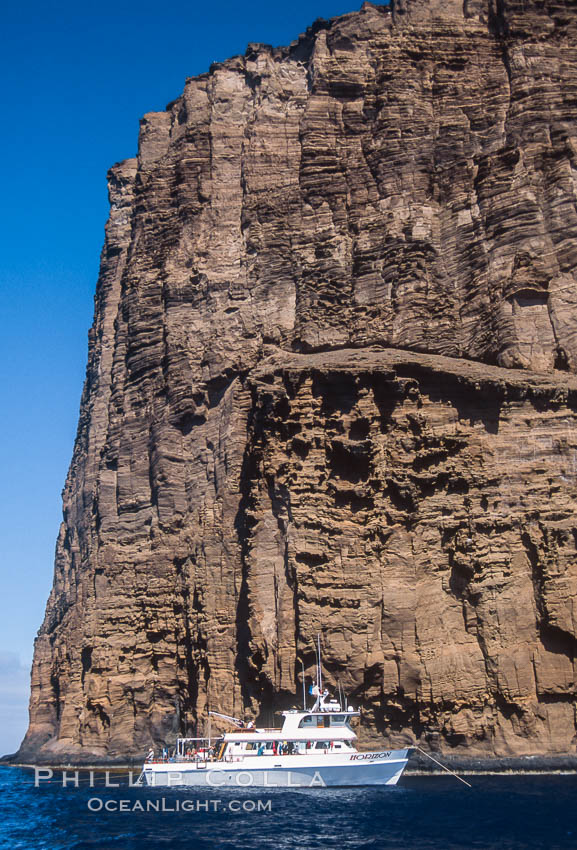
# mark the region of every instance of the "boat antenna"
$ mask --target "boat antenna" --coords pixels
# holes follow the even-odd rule
[[[320,637],[320,633],[317,633],[318,658],[318,685],[320,694],[322,694],[322,673],[321,658]]]
[[[303,710],[307,712],[306,699],[306,695],[305,674],[304,663],[301,657],[302,678],[303,698]]]
[[[341,705],[342,708],[345,708],[344,701],[344,695],[340,680],[337,680],[338,692]]]

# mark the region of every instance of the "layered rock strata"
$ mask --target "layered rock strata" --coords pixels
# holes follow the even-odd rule
[[[54,584],[35,649],[29,730],[18,757],[98,759],[138,756],[151,744],[171,744],[178,732],[203,731],[208,708],[268,719],[299,693],[301,662],[312,673],[314,636],[322,633],[327,682],[341,685],[363,711],[362,742],[417,740],[446,752],[507,756],[574,752],[577,531],[575,519],[577,359],[577,15],[569,2],[395,2],[390,8],[365,4],[361,11],[316,25],[286,49],[259,45],[187,82],[183,94],[163,112],[147,114],[141,121],[138,157],[115,166],[108,175],[111,201],[78,434],[65,492]]]

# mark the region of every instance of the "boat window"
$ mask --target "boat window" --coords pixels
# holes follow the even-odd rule
[[[326,741],[319,741],[315,743],[315,748],[320,749],[329,749],[330,747],[330,742]]]
[[[334,726],[340,726],[344,725],[346,721],[346,717],[343,715],[334,715],[332,716],[331,717],[331,725]]]
[[[258,743],[256,742],[247,742],[246,745],[246,750],[252,750],[257,749],[258,745]]]
[[[299,728],[302,727],[308,726],[324,728],[328,728],[331,723],[331,715],[309,715],[302,718],[299,724]]]

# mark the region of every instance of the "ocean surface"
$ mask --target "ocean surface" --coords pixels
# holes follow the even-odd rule
[[[303,848],[309,850],[332,848],[383,848],[431,850],[539,848],[543,850],[577,847],[577,775],[508,775],[467,777],[474,787],[469,789],[451,777],[404,777],[396,788],[264,790],[129,788],[125,773],[120,780],[112,774],[111,781],[120,781],[121,788],[104,788],[104,773],[96,771],[92,789],[85,773],[80,773],[79,787],[62,788],[62,771],[55,771],[55,779],[35,787],[33,771],[20,768],[0,768],[0,848],[14,850],[93,850],[177,848],[235,850]],[[149,804],[161,810],[146,812]]]

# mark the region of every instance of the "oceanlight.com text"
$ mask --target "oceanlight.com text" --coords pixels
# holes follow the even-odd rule
[[[250,799],[225,801],[217,799],[203,800],[189,798],[184,800],[163,798],[138,800],[118,799],[104,799],[97,797],[88,799],[87,806],[90,812],[127,813],[144,812],[170,813],[181,812],[189,813],[202,812],[237,812],[241,813],[254,812],[272,812],[272,800],[254,800]]]

